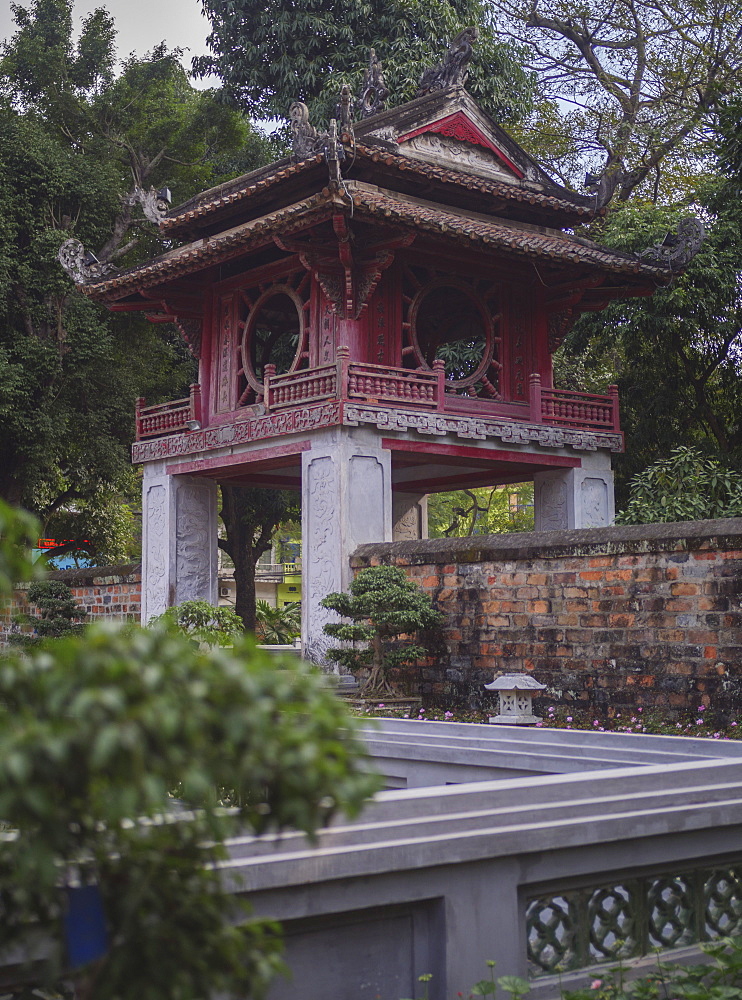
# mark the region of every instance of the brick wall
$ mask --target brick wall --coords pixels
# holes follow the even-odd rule
[[[548,701],[577,702],[608,712],[641,705],[678,709],[710,704],[723,711],[742,711],[742,518],[711,521],[376,544],[361,546],[351,559],[354,569],[382,563],[400,566],[433,597],[435,605],[447,616],[441,646],[422,672],[423,692],[429,699],[482,706],[493,704],[481,687],[497,672],[528,671],[548,686]]]
[[[139,622],[141,609],[141,566],[137,564],[127,564],[118,566],[56,571],[48,573],[47,579],[64,581],[71,588],[75,598],[88,613],[90,621],[106,618],[117,620],[130,619]],[[13,617],[20,612],[28,612],[27,588],[17,588],[11,601],[0,604],[0,644],[10,631],[17,629],[13,624]]]

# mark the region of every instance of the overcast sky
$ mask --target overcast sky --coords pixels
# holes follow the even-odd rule
[[[117,40],[118,57],[123,58],[133,51],[142,55],[164,39],[171,49],[176,46],[188,50],[184,54],[184,64],[189,68],[191,56],[206,53],[205,39],[208,33],[208,20],[200,14],[202,9],[200,0],[97,0],[75,0],[74,9],[75,31],[79,32],[83,18],[98,7],[105,7],[113,16],[118,33]],[[0,38],[6,39],[13,34],[15,27],[8,4],[0,0]],[[199,87],[215,85],[215,81],[192,81]],[[18,0],[21,6],[31,7],[30,0]]]

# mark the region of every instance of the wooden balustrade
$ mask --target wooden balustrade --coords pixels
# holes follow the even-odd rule
[[[348,347],[339,347],[335,363],[278,375],[273,364],[266,364],[264,374],[264,403],[267,411],[276,411],[311,405],[327,400],[352,401],[429,410],[456,412],[456,397],[446,398],[445,371],[443,361],[435,361],[432,371],[412,370],[350,361]],[[499,403],[494,416],[571,428],[619,432],[618,389],[611,385],[607,395],[578,392],[544,387],[538,374],[530,377],[529,405],[516,407],[511,415],[506,402]],[[193,384],[189,397],[147,407],[143,398],[138,399],[136,405],[136,439],[139,440],[199,429],[202,419],[200,385]],[[475,407],[484,416],[488,415],[488,402],[468,398],[467,414],[472,415]]]
[[[566,427],[576,427],[588,429],[608,431],[619,431],[618,386],[609,386],[607,395],[548,388],[542,387],[540,375],[532,374],[530,380],[531,420],[538,423],[546,423]]]
[[[143,396],[137,399],[135,408],[136,426],[136,441],[196,429],[188,426],[190,422],[201,422],[201,387],[197,382],[190,386],[189,397],[150,406],[145,405],[146,401]]]
[[[274,410],[313,403],[332,398],[347,400],[364,400],[432,409],[442,408],[445,380],[442,364],[431,373],[349,361],[348,347],[339,347],[337,353],[337,361],[333,364],[276,376],[274,366],[266,365],[264,376],[265,393],[264,399],[267,410]]]
[[[333,364],[310,369],[306,369],[286,374],[276,375],[274,365],[265,365],[264,382],[265,389],[264,400],[267,410],[275,410],[310,404],[337,397],[337,366]]]
[[[401,405],[410,405],[416,408],[438,409],[441,398],[439,391],[439,377],[437,372],[410,371],[405,369],[360,363],[350,363],[348,367],[348,374],[346,388],[346,398],[350,400],[362,399]]]

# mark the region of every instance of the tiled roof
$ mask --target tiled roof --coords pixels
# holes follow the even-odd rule
[[[183,204],[174,208],[161,222],[159,230],[163,233],[170,233],[188,226],[193,221],[204,218],[216,210],[221,209],[263,192],[287,179],[324,161],[323,154],[318,154],[297,163],[287,158],[258,169],[200,193]]]
[[[590,268],[648,279],[664,285],[670,276],[669,269],[660,265],[641,261],[632,255],[609,249],[554,231],[543,231],[460,212],[415,199],[408,199],[357,181],[350,181],[346,184],[356,218],[366,217],[451,240],[529,259],[579,264]],[[108,300],[118,298],[246,253],[253,247],[263,245],[276,235],[298,231],[326,220],[333,212],[348,210],[348,196],[333,194],[326,187],[322,192],[215,236],[193,242],[128,271],[81,287],[92,298]]]
[[[563,194],[546,191],[535,181],[522,180],[511,183],[488,178],[462,170],[449,169],[404,154],[386,143],[375,144],[370,136],[369,142],[359,141],[353,146],[346,142],[347,156],[345,174],[352,178],[354,165],[363,160],[392,169],[411,178],[417,176],[427,181],[431,180],[521,205],[539,207],[566,215],[576,221],[588,221],[595,213],[591,200],[562,188]],[[172,210],[160,224],[160,233],[174,235],[196,224],[206,222],[211,215],[266,193],[288,179],[308,171],[325,161],[321,153],[301,161],[282,160],[205,191]]]
[[[286,234],[324,220],[338,207],[329,191],[325,189],[316,195],[210,238],[197,240],[120,274],[81,286],[81,290],[91,297],[104,300],[117,298],[197,270],[212,263],[221,262],[241,255],[255,245],[261,245],[270,241],[273,235]]]
[[[347,185],[352,197],[357,216],[365,213],[392,223],[411,224],[417,229],[482,246],[495,247],[520,256],[586,265],[616,273],[650,277],[664,284],[670,278],[670,271],[662,265],[642,261],[633,255],[602,247],[564,234],[520,228],[516,224],[508,225],[447,210],[434,204],[396,198],[392,193],[381,191],[370,186],[351,181]]]
[[[404,172],[416,174],[460,187],[524,204],[546,207],[586,221],[596,213],[587,199],[575,194],[573,200],[544,192],[534,182],[522,181],[510,183],[482,177],[472,173],[449,169],[393,151],[357,143],[356,154],[367,157],[373,162]]]

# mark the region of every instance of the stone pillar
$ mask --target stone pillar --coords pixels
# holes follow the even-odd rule
[[[319,603],[328,593],[347,590],[351,579],[349,557],[356,547],[367,542],[392,540],[391,457],[389,451],[381,448],[377,436],[370,432],[336,428],[313,437],[311,450],[302,453],[302,633],[304,658],[322,664],[326,649],[335,643],[321,631],[325,623],[336,618],[334,612],[321,608]]]
[[[417,494],[394,492],[392,498],[393,541],[416,540],[428,537],[427,494]]]
[[[143,624],[169,607],[187,600],[204,599],[216,605],[218,600],[217,547],[217,486],[214,481],[199,477],[168,475],[164,469],[165,462],[145,463],[143,484],[142,617]]]
[[[540,531],[601,527],[612,525],[615,519],[615,509],[613,475],[610,465],[610,452],[597,452],[584,457],[582,467],[538,473],[534,478],[535,530]]]

